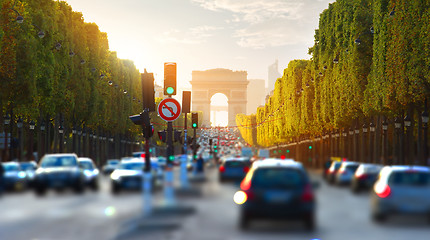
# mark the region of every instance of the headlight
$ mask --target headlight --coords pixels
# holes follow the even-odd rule
[[[84,173],[86,177],[91,177],[93,175],[91,171],[89,170],[84,170]]]
[[[21,171],[21,172],[18,173],[18,177],[21,178],[25,178],[26,177],[26,173]]]
[[[117,173],[112,173],[111,175],[111,179],[117,181],[115,180],[119,180],[120,179],[120,175],[116,174]]]

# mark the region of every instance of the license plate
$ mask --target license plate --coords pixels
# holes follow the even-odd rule
[[[265,198],[267,202],[272,203],[286,203],[290,200],[291,196],[291,194],[284,192],[268,192],[265,194]]]

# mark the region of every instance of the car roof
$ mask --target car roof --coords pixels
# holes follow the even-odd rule
[[[249,157],[235,156],[233,157],[228,157],[223,160],[226,161],[247,161],[251,159]]]
[[[17,162],[9,161],[11,162],[2,162],[3,165],[18,165],[19,167],[19,163]]]
[[[66,156],[72,156],[76,157],[78,156],[74,153],[57,153],[53,154],[45,154],[44,157],[47,156],[57,157]]]
[[[303,169],[303,165],[299,162],[297,162],[293,160],[285,160],[273,158],[269,158],[271,159],[267,159],[259,161],[254,162],[253,167],[253,168],[270,167],[291,167],[301,169]]]
[[[344,161],[343,160],[342,165],[360,165],[360,163],[351,161]]]
[[[410,170],[417,171],[426,172],[430,172],[430,167],[423,166],[409,165],[396,165],[392,166],[387,166],[383,168],[388,168],[392,170],[393,171],[406,171]]]
[[[78,157],[78,161],[85,161],[92,162],[94,161],[90,158],[84,157]]]

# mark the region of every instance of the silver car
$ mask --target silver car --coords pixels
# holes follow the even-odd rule
[[[90,187],[92,190],[97,191],[99,188],[98,179],[99,175],[99,171],[98,169],[95,165],[93,160],[89,158],[85,157],[79,157],[78,159],[79,167],[82,169],[85,176],[85,181],[86,185]]]
[[[341,185],[345,185],[350,184],[355,172],[359,166],[359,163],[355,162],[347,161],[343,161],[345,162],[342,162],[340,167],[335,176],[335,180],[336,184]]]
[[[378,179],[374,185],[371,197],[371,212],[373,220],[379,222],[384,220],[391,214],[430,214],[430,168],[421,166],[386,166],[381,171]]]

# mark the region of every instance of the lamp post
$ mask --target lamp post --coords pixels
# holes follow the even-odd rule
[[[369,152],[368,157],[369,155],[369,160],[372,164],[373,163],[375,162],[374,155],[374,148],[373,148],[375,132],[375,126],[372,121],[369,125]]]
[[[2,156],[3,161],[5,161],[7,160],[8,146],[8,136],[7,127],[10,123],[11,118],[9,114],[8,114],[4,116],[4,125],[5,141],[4,145],[3,158]]]
[[[396,117],[394,120],[395,132],[395,142],[393,150],[394,160],[392,164],[399,164],[400,160],[400,153],[401,155],[400,148],[400,143],[399,138],[400,140],[400,133],[401,123],[400,118]]]
[[[59,133],[59,152],[62,153],[63,153],[63,144],[64,146],[63,139],[64,129],[62,125],[60,125],[58,129]]]
[[[387,137],[388,125],[387,120],[386,122],[385,118],[382,124],[382,129],[383,133],[382,137],[383,137],[382,157],[383,155],[382,163],[383,165],[388,164],[392,164],[387,162],[388,148],[388,141]]]
[[[349,132],[348,150],[349,148],[348,155],[348,159],[350,160],[354,160],[352,161],[356,160],[354,158],[354,149],[353,144],[354,132],[353,128],[350,128],[348,134]]]
[[[413,146],[411,138],[412,138],[411,131],[411,126],[412,122],[410,117],[408,116],[410,115],[406,115],[404,119],[404,124],[406,133],[406,137],[405,146],[404,148],[406,152],[405,156],[407,156],[407,159],[402,163],[407,164],[414,164],[413,155]]]
[[[32,119],[29,123],[30,136],[29,143],[27,150],[27,160],[32,160],[33,152],[33,141],[34,135],[35,123]]]
[[[354,131],[355,136],[354,137],[354,161],[358,161],[360,160],[359,147],[359,132],[360,134],[359,127],[358,123],[357,121],[356,127]]]
[[[82,128],[80,127],[78,127],[77,134],[78,134],[77,145],[77,152],[78,156],[82,156],[81,151],[81,142],[82,132]]]
[[[427,109],[425,109],[421,116],[423,125],[423,157],[422,162],[424,166],[427,166],[428,164],[427,160],[428,156],[428,130],[429,114],[427,111]]]
[[[41,144],[40,148],[39,146],[40,152],[38,152],[38,158],[41,159],[41,156],[42,158],[45,152],[45,135],[44,137],[45,131],[45,124],[43,120],[42,121],[40,125],[40,131],[41,135],[40,140],[40,146]]]
[[[18,161],[19,161],[23,160],[21,159],[22,155],[22,133],[23,121],[21,117],[19,117],[18,121],[17,119],[18,136]]]
[[[368,162],[369,162],[367,151],[366,143],[366,139],[368,130],[366,123],[365,122],[362,126],[362,142],[361,140],[362,152],[361,162],[367,163]]]
[[[72,152],[76,153],[76,137],[77,131],[75,126],[73,126],[72,131]]]

